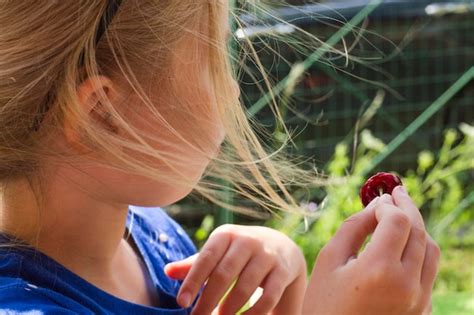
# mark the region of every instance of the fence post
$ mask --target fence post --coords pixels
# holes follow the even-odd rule
[[[219,207],[215,215],[215,227],[219,226],[223,224],[232,223],[234,222],[234,217],[232,212],[225,208]],[[232,17],[232,12],[233,13],[237,5],[236,0],[229,0],[229,11],[230,19],[229,17],[230,24],[231,34],[235,34],[236,27],[236,23]],[[237,42],[233,36],[229,43],[229,52],[232,63],[237,57]],[[233,201],[234,195],[231,190],[228,183],[222,182],[225,190],[225,201],[230,204]]]

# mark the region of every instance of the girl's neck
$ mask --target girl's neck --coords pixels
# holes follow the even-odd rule
[[[111,205],[100,201],[77,188],[70,181],[59,178],[50,179],[43,198],[37,199],[27,181],[20,180],[10,184],[5,188],[2,203],[0,225],[0,231],[14,236],[26,242],[78,274],[83,276],[97,274],[105,275],[111,272],[119,252],[123,250],[123,238],[128,210],[128,205]],[[41,206],[37,201],[41,199]]]

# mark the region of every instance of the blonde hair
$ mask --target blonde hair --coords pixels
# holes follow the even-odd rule
[[[174,46],[184,34],[195,31],[204,10],[209,6],[209,42],[211,49],[211,71],[215,87],[219,114],[226,132],[226,137],[218,157],[213,160],[195,190],[214,203],[235,211],[253,213],[254,207],[228,203],[223,195],[222,180],[234,192],[266,210],[299,211],[299,206],[288,190],[288,186],[311,182],[313,174],[300,168],[280,151],[268,153],[259,136],[266,136],[254,121],[248,119],[245,110],[235,97],[232,85],[233,72],[222,32],[226,32],[219,23],[219,15],[225,13],[219,1],[198,1],[192,0],[170,1],[146,0],[125,0],[99,43],[95,42],[96,33],[107,6],[107,0],[55,1],[3,1],[0,10],[0,179],[4,183],[11,179],[35,176],[41,169],[41,162],[47,157],[60,157],[67,161],[74,158],[51,150],[46,144],[49,136],[60,129],[66,118],[77,122],[74,126],[91,149],[98,150],[106,157],[104,164],[153,179],[163,180],[164,174],[148,161],[159,161],[168,165],[178,157],[171,157],[149,145],[150,139],[160,141],[128,124],[126,118],[109,103],[103,102],[104,109],[119,129],[126,132],[127,138],[97,127],[81,110],[77,100],[76,87],[86,78],[102,74],[112,78],[120,78],[143,102],[154,115],[157,122],[173,129],[160,113],[160,108],[153,103],[149,94],[150,86],[143,85],[151,78],[160,77],[167,65]],[[137,153],[147,158],[138,160],[132,157]],[[178,184],[187,185],[186,179],[182,178]],[[182,136],[174,129],[177,138]]]

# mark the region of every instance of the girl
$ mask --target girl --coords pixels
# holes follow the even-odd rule
[[[265,208],[293,210],[297,207],[285,187],[294,178],[307,179],[313,177],[282,159],[265,152],[238,102],[238,88],[233,79],[226,51],[226,38],[229,34],[226,1],[98,0],[52,1],[2,1],[0,5],[0,175],[3,188],[0,223],[0,314],[183,314],[236,313],[258,287],[263,288],[263,295],[245,314],[420,314],[428,307],[440,249],[427,236],[419,213],[409,197],[401,188],[372,202],[366,209],[348,220],[320,255],[308,286],[306,282],[306,266],[301,251],[285,236],[268,228],[225,225],[214,232],[199,254],[181,228],[159,208],[178,201],[194,189],[217,204],[226,205],[219,192],[216,177],[233,184],[234,190]],[[373,232],[371,243],[357,256],[363,241]],[[235,206],[228,206],[238,211],[247,211]]]

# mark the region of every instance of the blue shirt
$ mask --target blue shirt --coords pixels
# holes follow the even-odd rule
[[[180,308],[176,303],[176,297],[181,283],[169,278],[164,274],[164,266],[170,262],[183,259],[194,254],[196,250],[192,242],[180,226],[175,222],[160,208],[143,208],[130,206],[127,221],[127,229],[137,246],[159,295],[160,307],[149,307],[132,303],[113,296],[93,285],[58,263],[51,258],[32,248],[12,247],[1,247],[1,245],[13,241],[6,234],[0,234],[0,314],[22,314],[26,315],[57,314],[129,314],[172,315],[190,314],[190,309]]]

